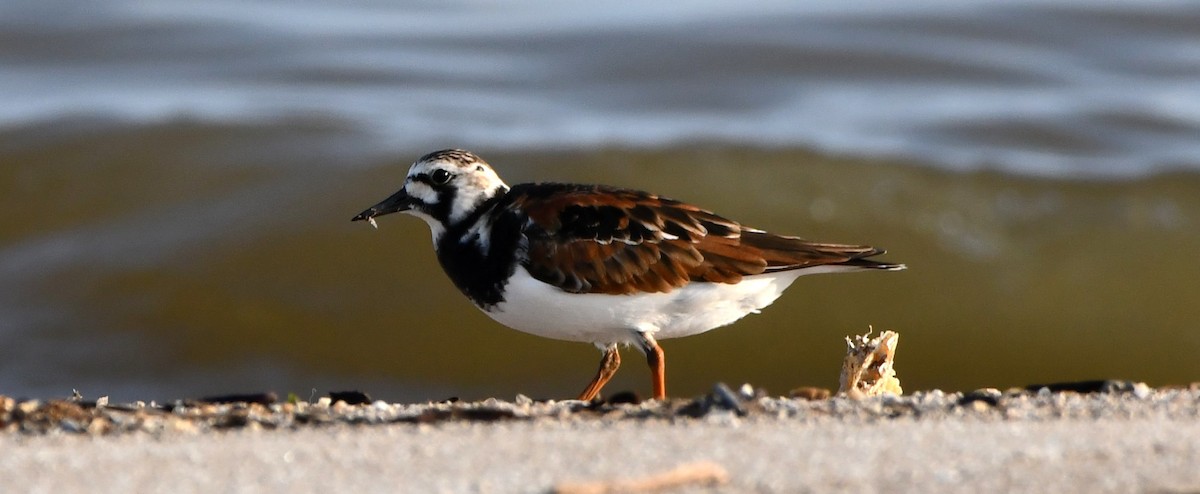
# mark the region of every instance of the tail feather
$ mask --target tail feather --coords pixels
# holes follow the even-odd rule
[[[869,258],[884,254],[885,250],[871,246],[813,242],[796,237],[782,236],[761,232],[752,232],[751,236],[743,233],[743,242],[761,250],[764,258],[768,263],[767,271],[778,271],[824,267],[821,271],[888,270],[892,271],[907,269],[904,264],[881,262]]]
[[[867,257],[852,259],[842,263],[838,263],[838,265],[858,267],[864,269],[873,269],[893,271],[903,270],[907,268],[905,264],[899,263],[888,263],[865,258],[886,253],[886,250],[878,249]]]

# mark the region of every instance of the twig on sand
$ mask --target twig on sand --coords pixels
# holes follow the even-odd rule
[[[721,466],[711,462],[703,461],[681,465],[668,471],[634,479],[582,482],[562,482],[554,486],[552,492],[556,494],[595,494],[637,492],[653,492],[693,485],[721,485],[729,482],[729,473]]]

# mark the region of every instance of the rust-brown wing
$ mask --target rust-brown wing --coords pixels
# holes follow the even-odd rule
[[[528,216],[523,232],[527,240],[528,258],[525,267],[534,278],[570,292],[620,294],[669,291],[695,281],[734,283],[749,275],[828,264],[853,264],[862,258],[882,252],[872,247],[814,243],[746,228],[735,222],[688,204],[637,191],[599,186],[563,184],[526,184],[516,186],[509,192],[510,208]]]

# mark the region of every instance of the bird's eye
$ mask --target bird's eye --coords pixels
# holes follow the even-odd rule
[[[436,185],[444,185],[448,183],[452,177],[451,173],[443,169],[437,169],[432,172],[430,176],[431,181]]]

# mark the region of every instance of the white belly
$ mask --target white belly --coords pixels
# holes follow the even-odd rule
[[[586,294],[569,293],[534,279],[523,267],[519,267],[506,285],[504,295],[505,301],[486,313],[495,320],[513,329],[548,338],[601,344],[632,343],[634,332],[650,332],[657,340],[694,335],[731,323],[772,303],[796,278],[814,270],[795,270],[751,276],[737,284],[693,283],[667,293],[632,295]]]

